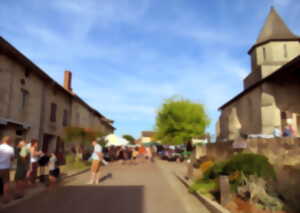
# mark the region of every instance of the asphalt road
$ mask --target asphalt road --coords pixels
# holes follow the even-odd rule
[[[88,185],[89,173],[82,174],[73,178],[63,186],[59,187],[55,191],[45,192],[30,199],[2,211],[4,213],[86,213],[153,213],[207,213],[208,211],[196,200],[187,191],[175,177],[172,173],[178,166],[174,163],[159,162],[154,164],[150,163],[135,165],[124,165],[116,164],[110,165],[102,169],[103,178],[101,183],[97,185]]]

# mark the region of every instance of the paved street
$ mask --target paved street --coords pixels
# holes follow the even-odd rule
[[[113,174],[112,176],[105,179],[98,185],[87,185],[89,174],[85,173],[75,177],[67,182],[65,186],[59,188],[55,191],[51,192],[46,192],[31,199],[23,202],[13,207],[4,210],[3,213],[19,213],[23,212],[38,213],[57,213],[64,212],[81,213],[86,212],[91,213],[95,212],[110,213],[169,213],[205,213],[209,212],[201,205],[198,200],[188,193],[186,189],[176,178],[173,173],[174,171],[179,172],[183,172],[184,167],[175,163],[171,163],[160,161],[154,164],[148,163],[141,165],[123,165],[115,164],[107,166],[103,170],[103,175]]]

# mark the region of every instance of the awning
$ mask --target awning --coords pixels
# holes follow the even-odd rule
[[[31,126],[27,124],[20,122],[15,121],[10,119],[2,118],[0,118],[0,125],[5,125],[5,126],[9,124],[17,125],[18,126],[26,130],[31,128]]]
[[[130,142],[125,139],[120,137],[113,134],[111,134],[107,136],[106,135],[105,139],[107,142],[106,147],[111,146],[125,146],[129,144],[129,143]]]

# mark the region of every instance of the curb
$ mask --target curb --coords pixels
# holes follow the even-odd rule
[[[225,208],[218,203],[214,201],[209,199],[197,192],[189,192],[192,194],[202,203],[204,204],[207,209],[213,213],[230,213],[230,211]],[[176,174],[174,174],[181,183],[188,189],[189,187],[189,182],[185,180],[185,179],[180,176]]]
[[[61,179],[59,185],[64,185],[62,184],[66,183],[66,181],[78,175],[79,175],[83,174],[91,169],[87,168],[86,169],[72,173],[71,174],[67,174],[61,177]]]
[[[28,195],[27,196],[25,195],[22,199],[14,200],[7,204],[0,204],[0,210],[2,210],[12,207],[21,203],[25,201],[29,200],[33,198],[39,194],[45,191],[46,189],[47,188],[43,185],[41,185],[37,187],[31,190],[35,192],[32,192]]]

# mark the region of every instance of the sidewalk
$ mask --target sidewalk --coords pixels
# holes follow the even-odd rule
[[[31,187],[27,189],[24,197],[20,199],[14,200],[7,204],[2,204],[0,201],[0,209],[4,209],[18,204],[21,202],[28,200],[41,193],[46,191],[47,189],[47,184],[45,183],[36,182],[38,183],[33,187]],[[87,171],[88,169],[88,167],[84,169],[79,170],[77,169],[70,170],[66,169],[65,170],[63,165],[61,169],[62,172],[58,185],[62,185],[64,184],[66,179],[73,177]],[[15,184],[14,182],[15,170],[10,171],[11,188],[14,194],[15,191]],[[46,174],[48,174],[48,171],[46,171]],[[1,195],[0,198],[1,200]]]
[[[177,177],[179,176],[183,178],[186,175],[187,171],[187,164],[183,163],[169,162],[161,160],[156,160],[156,164],[160,169],[164,176],[168,181],[168,182],[174,191],[181,199],[186,211],[190,213],[193,212],[210,213],[211,211],[210,210],[206,208],[207,207],[193,195],[189,192],[187,188],[179,181]]]
[[[187,191],[189,186],[192,182],[190,180],[186,180],[185,177],[187,173],[187,164],[182,163],[178,164],[171,163],[160,161],[160,166],[161,164],[162,169],[166,170],[173,171],[173,173],[185,188]],[[199,209],[199,212],[224,213],[230,213],[228,210],[216,202],[204,196],[197,192],[192,192],[194,193],[189,193],[196,198],[197,198],[197,202],[201,203],[203,207],[202,209]]]

